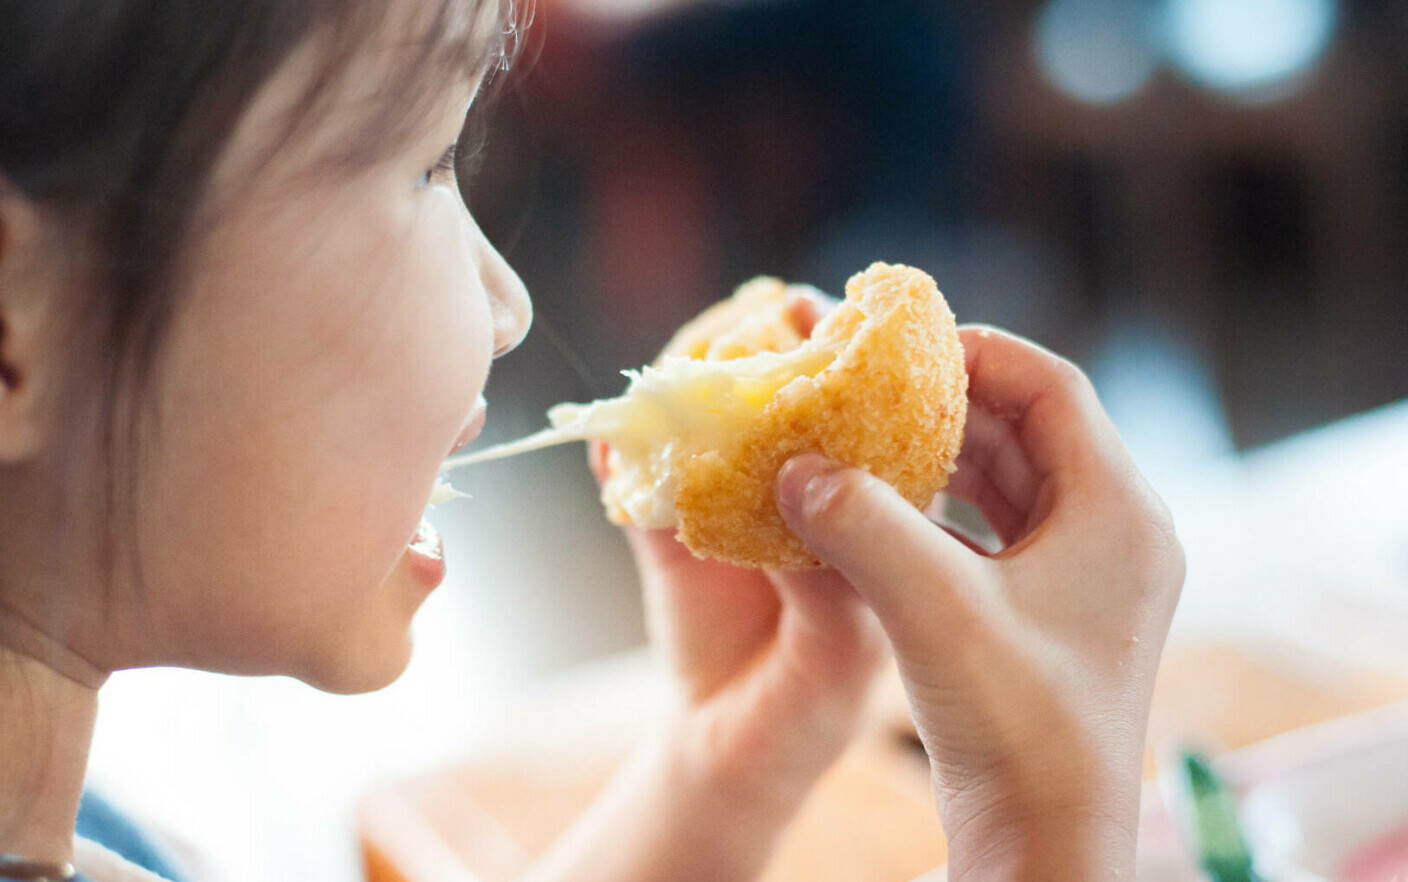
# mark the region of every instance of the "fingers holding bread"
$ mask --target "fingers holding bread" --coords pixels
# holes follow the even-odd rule
[[[960,331],[970,383],[969,396],[974,409],[983,411],[1010,426],[1030,472],[1021,478],[1027,483],[1058,474],[1088,482],[1127,460],[1123,445],[1086,375],[1069,361],[1032,342],[999,329],[983,326],[966,326]],[[991,466],[998,451],[986,444],[972,447],[965,458],[986,461]],[[1014,485],[1013,496],[1022,496]]]

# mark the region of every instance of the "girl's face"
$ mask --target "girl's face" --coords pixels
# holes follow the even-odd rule
[[[443,575],[437,538],[418,529],[441,459],[478,432],[490,360],[520,342],[530,322],[530,304],[521,282],[476,226],[442,157],[457,139],[477,83],[454,84],[437,102],[422,130],[385,159],[349,172],[317,171],[345,137],[380,75],[373,57],[353,75],[333,111],[263,167],[253,167],[287,107],[307,81],[297,56],[258,97],[217,168],[210,200],[214,226],[195,248],[190,281],[168,342],[159,383],[159,439],[143,468],[138,524],[141,623],[132,628],[163,657],[153,660],[239,673],[285,673],[332,691],[360,691],[386,685],[408,663],[410,619]]]

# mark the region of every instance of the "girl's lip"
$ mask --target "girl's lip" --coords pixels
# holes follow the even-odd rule
[[[483,430],[487,416],[487,405],[482,395],[470,415],[446,457],[452,456],[472,442]]]
[[[413,538],[408,544],[405,557],[420,582],[429,590],[433,590],[443,581],[446,570],[443,549],[443,541],[438,531],[427,520],[422,519]]]

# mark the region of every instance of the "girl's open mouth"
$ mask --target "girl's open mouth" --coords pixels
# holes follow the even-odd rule
[[[443,581],[445,573],[443,542],[440,534],[427,519],[422,518],[415,534],[407,546],[405,557],[418,579],[428,590],[432,590]]]

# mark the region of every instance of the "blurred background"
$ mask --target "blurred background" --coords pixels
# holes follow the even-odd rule
[[[1403,522],[1402,416],[1373,443],[1390,473],[1352,472],[1355,454],[1321,443],[1321,467],[1283,466],[1304,494],[1243,466],[1301,449],[1300,434],[1408,397],[1408,4],[1391,0],[1036,0],[836,2],[832,0],[538,0],[523,59],[505,80],[466,196],[482,226],[527,281],[538,315],[528,342],[494,368],[486,444],[536,431],[552,403],[613,395],[625,384],[618,371],[648,362],[678,324],[752,275],[772,274],[841,294],[846,278],[876,260],[910,263],[934,275],[960,320],[1001,324],[1074,359],[1089,371],[1142,467],[1173,505],[1193,559],[1184,614],[1259,615],[1255,593],[1235,601],[1226,586],[1277,582],[1239,557],[1264,553],[1283,571],[1307,566],[1284,556],[1286,532],[1257,538],[1241,531],[1261,520],[1333,512],[1341,528],[1298,539],[1302,549],[1347,542],[1408,568]],[[331,698],[285,681],[223,681],[217,696],[208,675],[147,671],[116,677],[101,720],[94,778],[169,821],[180,804],[183,832],[253,878],[352,878],[351,804],[371,782],[426,767],[493,731],[502,699],[557,671],[644,641],[636,584],[623,544],[601,517],[582,451],[577,445],[474,468],[455,480],[475,497],[439,511],[452,573],[418,623],[421,648],[406,679],[374,697]],[[207,768],[211,749],[229,760],[216,774],[150,776],[151,768]],[[1376,579],[1408,597],[1401,573],[1372,558]],[[154,735],[148,713],[171,722]]]

